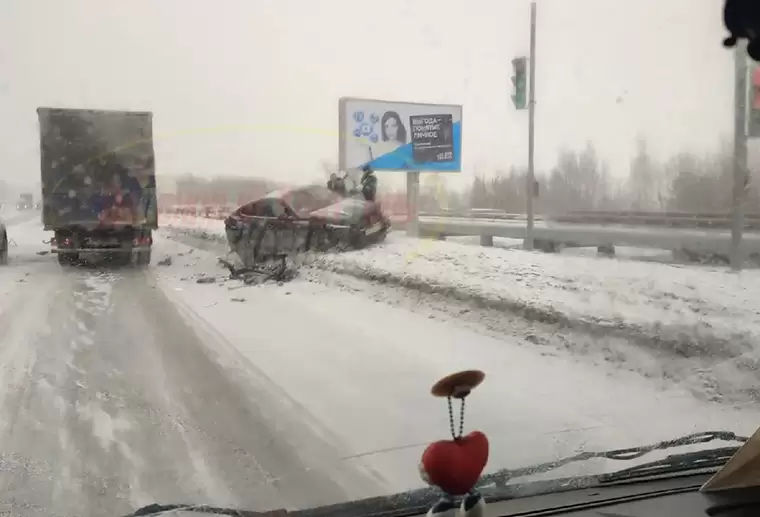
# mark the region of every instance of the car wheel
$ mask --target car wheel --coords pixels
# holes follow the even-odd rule
[[[338,232],[334,230],[326,230],[325,237],[324,252],[342,252],[347,250],[350,245],[350,239],[347,239]]]
[[[317,226],[310,230],[310,235],[308,238],[308,242],[307,249],[318,252],[325,252],[328,248],[328,230],[323,226]]]
[[[2,242],[2,250],[0,250],[0,265],[7,265],[9,258],[9,246],[8,242],[7,233],[4,232]]]
[[[250,225],[246,230],[242,239],[236,245],[237,253],[245,267],[252,267],[258,262],[261,242],[263,239],[266,229],[255,225]]]
[[[359,228],[355,230],[355,233],[351,241],[352,246],[356,249],[361,249],[365,247],[368,239],[366,232],[366,228]]]

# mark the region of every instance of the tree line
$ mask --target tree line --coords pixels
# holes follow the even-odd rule
[[[645,140],[639,139],[636,145],[636,151],[630,162],[626,177],[613,177],[606,162],[600,158],[591,142],[579,151],[566,150],[559,153],[554,166],[549,172],[537,172],[538,197],[533,200],[536,213],[559,214],[575,210],[648,211],[711,213],[731,211],[733,180],[733,152],[728,144],[711,154],[680,153],[660,162],[652,156]],[[514,167],[487,178],[477,173],[468,188],[463,191],[446,188],[445,175],[437,174],[425,175],[420,188],[420,210],[429,212],[444,209],[490,208],[515,213],[525,212],[526,170]],[[177,179],[177,196],[194,203],[200,200],[233,203],[253,199],[278,186],[275,182],[258,178],[217,177],[209,179],[187,174]],[[747,213],[760,213],[760,176],[746,185]],[[404,192],[385,187],[382,180],[380,184],[381,198],[387,203],[396,193],[403,202]],[[319,182],[325,181],[331,172],[337,172],[337,165],[325,162]],[[760,163],[750,165],[750,179],[755,171],[760,175]]]
[[[533,202],[537,213],[563,213],[575,210],[705,212],[728,212],[731,208],[733,181],[733,157],[731,148],[724,145],[719,152],[700,156],[692,153],[680,153],[661,163],[652,157],[644,140],[639,140],[626,177],[616,178],[611,176],[608,165],[598,155],[593,145],[589,142],[581,151],[561,151],[554,166],[548,173],[537,173],[538,196]],[[464,193],[450,192],[433,179],[421,189],[421,210],[476,208],[499,209],[514,213],[525,212],[526,170],[512,167],[509,171],[501,171],[489,179],[477,174],[468,190]],[[746,187],[748,212],[760,212],[760,181],[749,181]]]

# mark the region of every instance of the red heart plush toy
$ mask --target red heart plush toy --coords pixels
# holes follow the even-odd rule
[[[466,435],[452,440],[443,440],[435,442],[428,446],[422,456],[420,468],[428,483],[438,487],[448,494],[456,496],[466,494],[472,490],[480,477],[487,463],[489,451],[489,444],[485,435],[477,430]]]

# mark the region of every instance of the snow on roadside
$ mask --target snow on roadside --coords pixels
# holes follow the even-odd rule
[[[11,284],[7,283],[11,277],[16,277],[18,282],[24,282],[23,277],[29,275],[35,265],[53,260],[49,255],[50,246],[44,242],[50,239],[50,235],[43,231],[38,212],[34,214],[21,214],[14,222],[6,223],[9,242],[9,264],[0,267],[0,274],[4,288],[9,288]]]
[[[484,430],[492,441],[489,468],[516,467],[567,456],[578,451],[634,446],[700,430],[727,428],[743,434],[754,432],[757,415],[755,407],[736,408],[698,401],[682,390],[663,390],[635,373],[571,363],[566,358],[546,356],[538,347],[524,347],[510,339],[483,336],[465,329],[455,318],[445,321],[373,301],[364,295],[298,279],[284,285],[243,286],[235,280],[201,284],[194,280],[215,270],[224,275],[216,263],[216,255],[158,237],[157,259],[168,253],[174,258],[170,265],[152,268],[161,290],[223,336],[251,368],[264,374],[341,441],[345,461],[367,462],[382,475],[394,492],[422,485],[415,468],[426,442],[446,437],[448,426],[445,403],[427,394],[433,381],[449,372],[470,367],[483,368],[489,377],[468,402],[466,428]],[[585,465],[578,468],[618,468],[622,465]],[[229,367],[247,367],[238,362]]]
[[[760,300],[753,289],[760,279],[760,271],[745,271],[737,275],[719,269],[626,261],[606,258],[576,257],[518,250],[477,247],[449,242],[414,239],[391,233],[386,243],[363,250],[317,256],[312,265],[323,269],[473,301],[486,307],[518,313],[527,319],[633,339],[644,339],[651,345],[664,347],[679,355],[709,355],[719,359],[752,352],[760,338]],[[170,228],[192,232],[213,240],[224,241],[224,223],[220,221],[180,216],[162,223]]]
[[[159,216],[159,227],[177,230],[187,230],[204,231],[210,234],[224,235],[224,220],[218,219],[212,219],[183,214],[161,213]]]
[[[480,301],[487,306],[518,312],[526,318],[634,338],[638,336],[672,347],[677,354],[692,355],[699,353],[720,356],[731,356],[754,348],[760,335],[760,302],[753,287],[760,279],[760,272],[748,271],[735,275],[722,270],[594,258],[574,257],[512,250],[481,248],[445,242],[425,241],[393,235],[384,246],[341,254],[326,255],[317,260],[321,267],[340,272]]]

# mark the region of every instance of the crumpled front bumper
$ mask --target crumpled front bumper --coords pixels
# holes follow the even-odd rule
[[[66,254],[87,253],[91,253],[95,254],[100,253],[106,254],[111,253],[126,253],[151,250],[152,246],[135,246],[131,247],[105,248],[106,247],[96,248],[89,247],[83,248],[79,247],[75,248],[52,248],[50,253]]]

